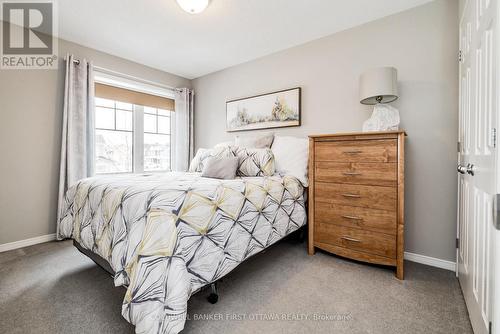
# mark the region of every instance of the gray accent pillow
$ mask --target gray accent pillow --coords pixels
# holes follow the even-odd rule
[[[274,138],[274,133],[266,133],[268,134],[251,135],[247,135],[237,136],[235,139],[235,145],[244,148],[270,148],[273,142]]]
[[[209,157],[204,165],[202,172],[202,177],[205,177],[221,179],[234,179],[236,176],[236,172],[238,167],[238,163],[239,159],[236,157],[218,158],[220,157]]]

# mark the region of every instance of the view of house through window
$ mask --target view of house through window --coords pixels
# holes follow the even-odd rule
[[[170,111],[154,108],[144,107],[143,113],[144,121],[144,171],[170,170],[170,162],[171,122]]]
[[[171,141],[171,111],[96,97],[95,102],[95,174],[114,173],[127,173],[149,171],[166,171],[171,169],[170,145]]]

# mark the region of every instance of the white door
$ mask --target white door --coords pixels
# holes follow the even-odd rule
[[[494,313],[494,282],[493,284],[496,240],[498,233],[493,224],[494,217],[493,212],[495,195],[498,191],[497,164],[496,132],[498,119],[498,107],[497,62],[498,29],[497,24],[498,0],[468,0],[461,15],[460,28],[460,81],[459,168],[459,176],[458,263],[458,275],[475,334],[489,333]]]

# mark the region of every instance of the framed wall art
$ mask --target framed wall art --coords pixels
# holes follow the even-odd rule
[[[301,126],[301,87],[288,89],[264,94],[232,100],[226,102],[226,130],[229,132],[251,130],[297,126]]]

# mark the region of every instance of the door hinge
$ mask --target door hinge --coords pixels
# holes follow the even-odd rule
[[[487,333],[492,334],[493,333],[492,330],[492,323],[490,320],[489,325],[489,332]]]
[[[458,60],[460,64],[463,60],[463,57],[462,50],[459,50],[458,53]]]
[[[498,230],[500,230],[500,194],[495,194],[493,197],[493,206],[492,204],[493,210],[493,223],[494,227]]]
[[[491,140],[492,140],[491,146],[494,148],[496,148],[497,136],[497,130],[496,128],[492,128]]]
[[[457,142],[457,152],[460,153],[461,151],[461,142]]]
[[[459,238],[456,238],[456,247],[458,250],[459,246]]]

